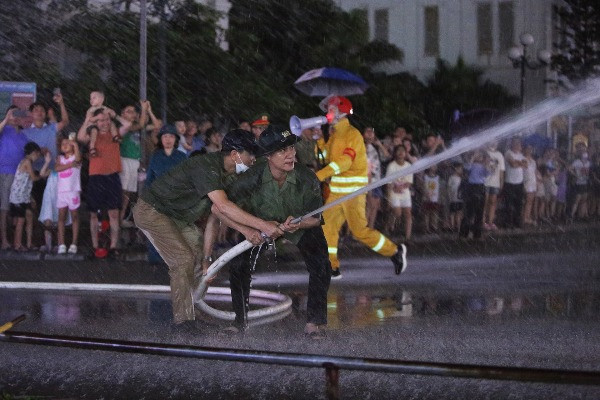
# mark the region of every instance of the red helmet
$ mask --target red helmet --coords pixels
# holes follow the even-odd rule
[[[332,96],[328,101],[328,106],[331,105],[335,105],[341,113],[349,114],[353,114],[352,105],[349,99],[345,97],[341,96]]]

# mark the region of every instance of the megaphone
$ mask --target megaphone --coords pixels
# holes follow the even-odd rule
[[[294,115],[290,119],[289,123],[290,129],[294,135],[299,136],[304,129],[307,129],[322,125],[329,123],[325,116],[319,116],[310,118],[302,119]]]

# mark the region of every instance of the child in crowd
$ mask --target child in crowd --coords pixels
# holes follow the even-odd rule
[[[556,181],[556,171],[555,167],[549,166],[547,164],[545,174],[542,174],[542,180],[544,185],[544,189],[546,205],[546,210],[547,218],[551,219],[555,218],[556,214],[556,200],[557,196],[558,188]]]
[[[389,219],[386,228],[389,233],[392,233],[398,221],[404,217],[405,236],[407,241],[411,239],[412,231],[412,204],[410,188],[413,183],[413,175],[412,174],[398,178],[388,185],[388,200],[393,212],[393,217]],[[399,145],[394,148],[394,159],[388,166],[386,172],[386,177],[409,167],[411,164],[406,161],[407,151],[403,145]]]
[[[592,158],[592,165],[591,165],[589,178],[590,200],[589,214],[597,217],[600,216],[600,153],[596,153]]]
[[[10,213],[12,217],[16,219],[14,242],[14,249],[20,252],[32,249],[33,221],[33,215],[31,207],[31,194],[33,182],[48,176],[50,171],[49,167],[52,157],[50,152],[46,152],[44,156],[44,165],[37,176],[32,165],[41,155],[41,148],[34,142],[28,142],[24,148],[24,157],[18,165],[11,187],[10,195],[9,199],[10,203]],[[26,247],[22,246],[23,227],[26,223]]]
[[[527,145],[524,149],[525,160],[527,165],[523,172],[523,179],[525,195],[525,203],[523,209],[523,224],[528,225],[534,225],[535,223],[533,210],[537,190],[540,185],[543,187],[543,183],[538,175],[539,175],[536,161],[533,156],[533,145]]]
[[[558,162],[558,172],[556,172],[556,184],[557,188],[556,195],[556,208],[555,217],[563,222],[566,217],[567,188],[568,180],[568,175],[567,170],[564,164]]]
[[[450,203],[449,206],[449,226],[452,232],[456,232],[458,231],[462,220],[463,214],[464,203],[462,198],[461,187],[463,171],[463,165],[459,162],[455,162],[453,165],[453,171],[448,180],[448,195]]]
[[[68,254],[77,254],[77,249],[79,226],[78,209],[80,205],[80,169],[81,157],[78,145],[74,138],[62,138],[60,144],[60,154],[56,161],[55,168],[58,175],[58,183],[57,188],[58,194],[56,203],[59,211],[58,222],[58,254],[65,254],[67,250],[65,243],[65,226],[67,218],[67,211],[70,212],[72,223],[72,243],[68,249]]]
[[[548,168],[546,164],[540,164],[536,170],[536,187],[535,194],[535,206],[534,210],[533,221],[528,222],[537,224],[536,220],[537,221],[544,221],[548,218],[547,211],[547,197],[546,188],[544,184],[544,178],[547,174]]]
[[[460,226],[459,236],[464,239],[468,238],[469,233],[473,232],[473,239],[477,240],[481,238],[483,225],[483,219],[485,200],[485,179],[490,174],[489,157],[487,153],[479,149],[474,151],[469,162],[466,166],[468,172],[468,176],[464,199],[465,203],[465,214]]]
[[[206,144],[205,148],[208,154],[209,153],[221,151],[221,146],[223,135],[218,130],[212,127],[205,132],[206,138]]]
[[[179,141],[178,150],[187,155],[189,152],[193,151],[193,146],[192,146],[186,142],[186,136],[185,138],[186,130],[186,125],[184,120],[179,120],[174,123],[179,138],[178,143]]]
[[[424,200],[423,204],[424,226],[425,232],[429,233],[438,231],[439,214],[440,182],[440,177],[437,172],[437,167],[434,165],[425,171],[424,182]]]
[[[571,220],[575,218],[576,215],[581,218],[587,218],[587,208],[588,186],[590,163],[587,148],[584,144],[579,144],[577,150],[577,157],[570,166],[570,170],[575,179],[575,185],[574,189],[575,193],[575,199],[572,207],[570,216]]]
[[[90,118],[97,116],[100,112],[105,111],[109,113],[111,119],[114,119],[116,115],[115,111],[103,105],[105,98],[103,91],[92,91],[90,94],[90,107],[87,112]],[[98,155],[96,149],[97,131],[90,134],[89,152],[90,156],[95,157]],[[117,142],[121,142],[121,137],[119,133],[116,129],[111,129],[111,133],[113,137],[113,141]]]
[[[505,164],[505,159],[501,152],[497,150],[497,143],[494,142],[488,145],[487,150],[487,154],[490,159],[490,173],[486,179],[485,184],[486,191],[484,211],[484,229],[489,230],[496,230],[498,229],[495,223],[498,196],[504,184]]]

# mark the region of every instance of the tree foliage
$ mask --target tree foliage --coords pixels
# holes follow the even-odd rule
[[[502,86],[483,79],[483,71],[476,67],[466,65],[463,59],[459,58],[453,67],[443,60],[438,60],[436,69],[433,75],[429,78],[428,83],[427,99],[424,108],[424,116],[433,129],[440,131],[447,128],[454,110],[464,111],[483,108],[496,109],[500,112],[511,109],[517,104],[517,98],[510,95]]]
[[[307,117],[317,115],[319,98],[307,97],[294,88],[293,82],[307,70],[327,66],[343,68],[362,76],[371,85],[364,96],[352,96],[356,112],[355,121],[360,128],[368,124],[378,128],[378,133],[391,131],[397,126],[404,126],[412,131],[446,128],[449,114],[455,108],[464,109],[477,106],[508,107],[512,102],[499,86],[482,81],[482,72],[465,65],[461,59],[454,68],[441,61],[429,84],[424,84],[408,73],[392,75],[371,72],[371,67],[381,61],[402,60],[403,52],[391,44],[368,41],[368,28],[363,11],[344,12],[330,0],[232,0],[227,35],[230,50],[224,51],[217,41],[219,13],[192,0],[148,0],[148,97],[157,112],[160,96],[161,42],[165,49],[168,120],[205,115],[232,122],[242,118],[248,119],[261,112],[268,112],[275,121],[286,124],[292,114]],[[139,15],[136,11],[137,0],[112,0],[112,7],[92,7],[87,1],[25,0],[29,7],[26,23],[20,24],[18,37],[11,37],[9,22],[14,19],[18,8],[11,2],[2,2],[0,31],[4,46],[4,79],[34,81],[42,88],[61,86],[73,117],[82,116],[88,106],[89,92],[96,89],[105,90],[108,105],[117,107],[137,100],[139,87]],[[76,68],[69,74],[60,75],[58,69],[39,55],[55,48],[60,41],[77,55]]]
[[[552,67],[560,74],[572,80],[579,80],[600,75],[600,3],[596,0],[564,0],[565,6],[558,8],[559,24],[559,41],[553,45],[558,52],[553,58]]]

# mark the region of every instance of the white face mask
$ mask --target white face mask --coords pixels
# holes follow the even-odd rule
[[[236,164],[236,174],[240,174],[248,170],[250,168],[242,162],[241,158],[238,153],[238,157],[240,161],[240,163],[234,160],[234,161]]]

